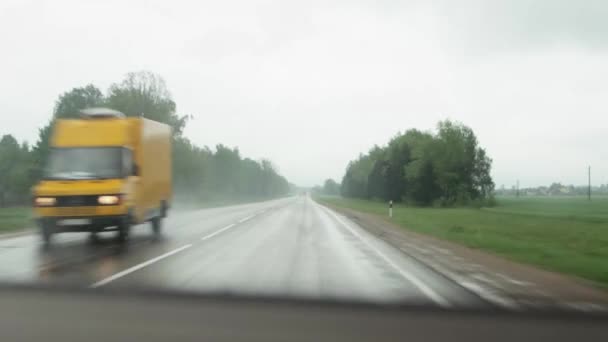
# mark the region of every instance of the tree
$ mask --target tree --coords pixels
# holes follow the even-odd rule
[[[473,172],[473,184],[480,198],[485,199],[492,201],[494,200],[494,196],[495,184],[491,176],[492,159],[488,157],[485,150],[479,147],[476,152],[475,161],[475,166]]]
[[[409,157],[403,167],[406,187],[404,193],[404,198],[413,203],[421,205],[430,205],[441,196],[437,183],[437,175],[435,169],[435,163],[433,151],[433,145],[435,142],[435,137],[428,133],[421,132],[417,130],[409,130],[401,137],[403,149],[407,151]]]
[[[28,198],[29,194],[28,190],[31,185],[30,174],[30,170],[31,166],[30,161],[29,148],[28,144],[24,143],[20,145],[12,135],[4,135],[0,140],[0,206],[5,206],[10,203],[22,202]]]
[[[91,84],[89,84],[83,87],[74,88],[71,90],[60,95],[55,104],[53,115],[53,119],[66,118],[78,118],[80,110],[92,107],[98,107],[103,105],[105,100],[102,92],[98,88]]]
[[[12,181],[13,169],[17,161],[19,150],[19,146],[15,138],[11,135],[4,135],[0,141],[0,206],[4,207],[6,204],[6,198],[13,184]]]
[[[323,194],[335,196],[340,194],[340,184],[338,184],[335,180],[331,179],[327,179],[324,183],[322,190]]]
[[[52,119],[48,124],[39,129],[38,135],[38,139],[32,150],[33,174],[34,179],[39,179],[42,175],[42,171],[48,157],[49,150],[49,146],[50,138],[52,130]]]
[[[386,196],[385,200],[391,200],[399,202],[405,197],[407,197],[407,179],[405,176],[405,168],[407,164],[411,162],[412,156],[413,141],[419,132],[415,130],[411,130],[402,135],[398,135],[390,141],[386,149],[386,161],[387,165],[386,170]]]
[[[221,144],[216,146],[216,150],[211,159],[210,172],[209,177],[207,180],[207,188],[217,193],[222,193],[230,196],[236,194],[237,186],[237,180],[239,165],[241,158],[238,149],[232,149]]]
[[[443,121],[438,124],[438,133],[435,139],[432,150],[434,161],[434,166],[437,173],[437,183],[441,189],[442,193],[442,199],[446,204],[450,204],[458,202],[465,203],[477,197],[473,184],[473,172],[475,165],[475,155],[477,144],[477,140],[471,129],[461,124],[457,124],[450,121]]]
[[[368,155],[361,154],[358,159],[350,162],[342,181],[341,194],[345,197],[369,198],[368,191],[368,178],[374,164],[374,159]]]
[[[475,203],[493,203],[494,184],[490,175],[492,161],[487,155],[484,149],[480,148],[475,134],[469,127],[449,121],[443,121],[438,124],[436,135],[415,130],[410,130],[396,136],[384,147],[375,146],[366,154],[349,163],[343,179],[341,192],[344,197],[373,198],[396,201],[407,200],[417,204],[426,205],[437,203],[444,205]]]
[[[187,138],[181,137],[176,137],[173,142],[172,146],[173,150],[173,181],[176,192],[185,195],[191,199],[204,191],[204,184],[209,172],[209,168],[211,153],[208,149],[203,149],[199,148],[193,144]]]
[[[178,136],[182,134],[189,116],[180,116],[176,114],[176,103],[174,102],[163,78],[158,75],[148,71],[142,71],[128,73],[123,81],[119,83],[115,83],[110,86],[106,100],[107,107],[123,112],[128,116],[141,116],[170,125],[173,129],[174,135]]]
[[[368,176],[367,181],[367,197],[381,199],[385,200],[389,198],[390,188],[389,190],[388,170],[390,167],[389,163],[384,160],[376,160]]]
[[[414,203],[422,205],[430,205],[441,196],[441,190],[437,184],[437,177],[433,162],[427,158],[422,158],[413,162],[407,167],[406,176],[410,185],[409,189],[408,198]]]
[[[365,198],[370,198],[387,199],[389,192],[388,185],[387,173],[390,166],[386,160],[386,148],[382,148],[378,146],[374,146],[368,153],[366,157],[359,164],[359,172],[364,172],[368,176],[365,180]],[[367,168],[369,164],[370,168],[368,170]]]

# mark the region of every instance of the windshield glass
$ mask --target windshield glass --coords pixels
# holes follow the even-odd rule
[[[97,147],[93,148],[55,148],[51,150],[48,165],[45,171],[45,178],[50,179],[96,179],[119,178],[123,177],[122,166],[122,155],[123,148],[119,147]]]
[[[0,41],[2,45],[0,72],[0,234],[22,232],[24,236],[0,238],[0,287],[4,280],[98,288],[137,287],[185,291],[432,305],[457,308],[489,305],[508,308],[557,307],[608,311],[608,19],[608,1],[503,0],[307,1],[67,1],[0,1]]]

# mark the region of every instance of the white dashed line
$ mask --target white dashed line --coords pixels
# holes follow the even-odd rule
[[[115,274],[109,277],[95,283],[90,286],[92,288],[96,288],[107,284],[115,280],[125,276],[150,265],[170,256],[180,252],[188,248],[192,247],[192,244],[188,244],[159,256]],[[225,231],[234,227],[239,223],[245,222],[253,218],[259,214],[258,212],[257,214],[249,216],[239,220],[238,223],[234,223],[201,238],[201,242],[202,241],[209,239]]]
[[[200,239],[203,241],[209,239],[237,225],[235,224],[231,224],[211,234],[205,236]]]
[[[186,245],[166,253],[159,256],[137,265],[115,274],[109,277],[95,283],[90,286],[92,288],[96,288],[107,284],[115,280],[141,269],[159,261],[165,258],[180,252],[193,246],[190,244]]]
[[[255,218],[255,215],[251,215],[251,216],[246,217],[238,221],[238,223],[242,223],[247,221],[253,218],[254,216]]]
[[[231,224],[213,233],[208,235],[201,238],[202,241],[209,239],[225,231],[234,227],[239,223],[242,223],[247,221],[257,216],[257,214],[240,219],[237,223],[235,223]]]

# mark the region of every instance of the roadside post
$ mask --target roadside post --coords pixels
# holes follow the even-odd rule
[[[393,216],[393,202],[391,199],[389,202],[389,217],[392,218]]]

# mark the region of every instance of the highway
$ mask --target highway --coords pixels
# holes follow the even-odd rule
[[[7,282],[78,286],[93,288],[155,288],[220,293],[307,298],[368,301],[383,303],[404,303],[437,305],[444,307],[476,307],[484,304],[479,298],[407,254],[389,245],[340,214],[316,203],[305,195],[264,202],[191,211],[173,210],[164,222],[161,238],[154,238],[149,226],[143,225],[133,227],[130,239],[124,246],[116,242],[111,232],[102,234],[98,242],[89,241],[88,234],[75,233],[55,235],[50,247],[44,247],[36,234],[0,239],[0,281]]]

